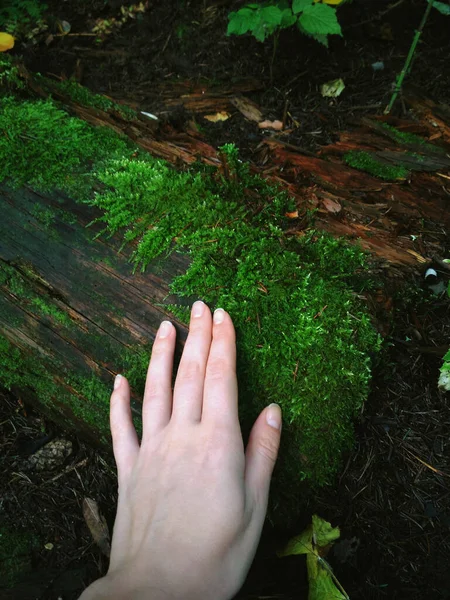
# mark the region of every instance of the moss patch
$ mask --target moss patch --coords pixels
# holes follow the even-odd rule
[[[409,171],[405,167],[393,165],[387,165],[376,159],[376,157],[370,153],[365,151],[358,151],[352,150],[344,155],[344,159],[345,163],[352,167],[366,172],[379,178],[386,180],[404,179],[409,175]]]
[[[115,102],[111,99],[99,94],[95,94],[75,81],[68,80],[64,81],[51,83],[53,89],[57,89],[62,93],[66,95],[75,102],[85,106],[96,108],[106,112],[110,111],[115,112],[122,118],[126,120],[132,120],[136,119],[136,112],[128,106],[119,104]],[[43,82],[46,79],[42,78]]]
[[[381,123],[381,127],[387,135],[398,143],[402,145],[411,146],[417,146],[422,147],[424,151],[426,150],[431,151],[435,153],[445,153],[444,149],[427,142],[421,137],[417,135],[406,132],[400,131],[387,123]]]
[[[278,485],[274,487],[276,502],[298,491],[298,483],[305,479],[316,485],[329,483],[341,464],[341,456],[353,443],[352,420],[367,397],[370,377],[370,355],[380,343],[358,294],[367,284],[366,258],[360,250],[339,240],[311,231],[298,240],[284,236],[285,213],[293,207],[287,195],[251,173],[248,166],[240,161],[236,148],[229,145],[222,148],[225,177],[216,170],[198,165],[183,173],[135,148],[131,143],[103,128],[96,129],[67,115],[49,102],[21,102],[9,97],[0,110],[0,129],[13,132],[11,139],[0,138],[0,178],[9,176],[17,186],[25,182],[44,190],[57,185],[81,200],[102,209],[103,234],[123,233],[125,242],[138,241],[132,259],[136,268],[145,269],[149,262],[176,250],[189,254],[192,262],[186,273],[172,281],[172,291],[180,296],[205,299],[212,307],[221,306],[229,311],[237,327],[239,358],[240,406],[244,432],[248,431],[259,411],[272,400],[281,403],[285,421],[284,446],[278,474]],[[128,374],[142,388],[148,354],[132,358]],[[106,395],[91,382],[86,390],[75,381],[77,389],[90,395],[93,410],[104,410]],[[285,502],[282,511],[296,514],[298,495],[288,507]],[[179,315],[186,314],[182,305],[173,308]]]

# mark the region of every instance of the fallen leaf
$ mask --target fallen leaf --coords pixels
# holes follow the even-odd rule
[[[226,121],[230,116],[230,114],[224,111],[222,111],[215,114],[209,115],[205,115],[204,118],[209,121],[211,122],[215,122]]]
[[[261,111],[256,104],[247,98],[243,97],[244,96],[238,97],[237,96],[231,99],[231,103],[248,119],[259,123],[262,119],[263,116]]]
[[[258,124],[259,128],[264,129],[269,129],[280,130],[283,128],[283,124],[281,121],[277,120],[273,121],[272,121],[267,120],[263,121]]]
[[[309,587],[308,600],[348,600],[348,596],[334,575],[331,568],[323,557],[327,552],[332,543],[339,538],[340,534],[339,528],[333,528],[330,523],[325,521],[316,515],[313,515],[311,525],[305,529],[303,533],[291,539],[283,550],[277,553],[279,557],[291,555],[303,554],[307,554],[307,564]]]
[[[327,198],[324,198],[322,202],[325,209],[329,212],[334,214],[338,214],[342,209],[342,207],[339,203]]]
[[[334,98],[340,96],[342,92],[345,88],[345,82],[340,78],[333,80],[329,81],[321,85],[321,93],[323,97],[330,97]]]
[[[94,540],[104,554],[108,557],[110,556],[110,539],[108,527],[105,519],[100,513],[96,501],[90,498],[84,498],[83,503],[83,516]]]
[[[290,212],[285,213],[285,216],[291,219],[295,219],[299,217],[298,210],[297,209],[296,211]]]
[[[14,46],[14,37],[11,35],[5,32],[0,32],[0,52],[4,52],[9,50],[13,48]]]
[[[45,549],[50,551],[51,550],[55,547],[54,546],[53,544],[49,542],[50,543],[46,543],[44,546]]]

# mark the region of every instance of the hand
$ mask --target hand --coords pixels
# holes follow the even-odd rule
[[[129,384],[124,377],[118,375],[111,399],[110,421],[115,459],[117,464],[119,496],[108,574],[87,589],[79,600],[101,599],[152,600],[219,600],[231,598],[243,584],[257,548],[266,514],[270,481],[279,446],[281,426],[281,411],[277,405],[270,405],[261,413],[253,427],[245,454],[238,417],[235,333],[230,316],[220,308],[215,312],[213,324],[209,307],[197,301],[192,308],[190,327],[172,395],[171,379],[176,333],[171,322],[163,322],[156,337],[148,370],[142,411],[143,435],[140,447],[131,417]]]

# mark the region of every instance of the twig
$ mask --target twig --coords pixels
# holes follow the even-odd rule
[[[435,0],[428,0],[428,3],[420,24],[416,32],[407,57],[403,68],[396,81],[395,88],[390,101],[383,114],[389,114],[402,87],[404,79],[408,72],[419,40]]]
[[[43,482],[44,485],[48,483],[54,482],[64,475],[79,467],[87,465],[88,459],[87,457],[79,462],[66,468],[66,469],[52,478]]]

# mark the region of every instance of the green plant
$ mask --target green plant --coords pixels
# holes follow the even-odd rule
[[[444,362],[440,369],[440,374],[438,383],[439,387],[447,391],[450,391],[450,349],[443,358]],[[449,286],[449,296],[450,294],[450,284]]]
[[[46,26],[43,19],[43,15],[47,9],[47,5],[37,0],[3,0],[0,7],[0,31],[3,30],[17,37],[23,37],[31,39],[38,33],[46,29]]]
[[[420,38],[424,27],[428,19],[430,13],[433,6],[443,15],[450,15],[450,5],[436,0],[427,0],[428,3],[420,24],[416,31],[408,54],[403,68],[396,80],[394,90],[389,103],[384,112],[385,114],[389,114],[400,92],[405,78],[411,68],[413,58]]]
[[[232,34],[241,35],[250,32],[258,41],[262,42],[268,37],[274,34],[278,34],[280,30],[296,25],[300,32],[312,37],[328,47],[328,35],[342,35],[341,28],[337,19],[336,9],[328,4],[337,2],[322,3],[315,0],[294,0],[290,3],[286,0],[280,0],[276,2],[268,2],[261,4],[255,3],[249,4],[237,11],[229,13],[228,35]]]

